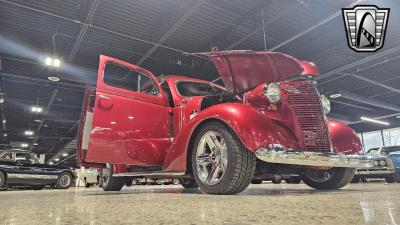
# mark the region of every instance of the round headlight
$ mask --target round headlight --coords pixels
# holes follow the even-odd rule
[[[321,96],[321,102],[324,114],[328,114],[329,113],[331,109],[331,105],[329,100],[326,96],[322,95]]]
[[[379,166],[379,161],[374,161],[374,166]]]
[[[264,89],[264,94],[268,99],[271,103],[276,103],[280,101],[281,95],[280,89],[278,84],[276,83],[271,83],[267,85],[266,85]]]
[[[380,166],[386,166],[386,162],[383,160],[382,160],[379,162]]]

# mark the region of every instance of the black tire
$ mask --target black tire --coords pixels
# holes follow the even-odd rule
[[[60,174],[57,180],[55,187],[58,189],[67,189],[72,185],[73,181],[73,176],[68,172],[64,172]]]
[[[282,180],[279,176],[279,178],[277,177],[273,177],[271,180],[272,183],[275,184],[279,184],[283,181]]]
[[[262,180],[260,179],[253,179],[251,182],[251,184],[261,184],[262,182]]]
[[[236,136],[233,131],[232,131],[224,125],[218,122],[210,122],[205,124],[197,134],[195,138],[191,153],[191,159],[193,175],[197,183],[202,191],[209,194],[234,194],[242,192],[248,187],[252,180],[256,166],[256,159],[255,155],[244,147]],[[227,162],[225,171],[216,184],[207,184],[200,179],[197,169],[196,155],[199,143],[204,134],[210,131],[216,131],[224,139],[227,150]]]
[[[84,179],[84,184],[85,188],[87,188],[91,187],[91,184],[89,183],[87,183],[87,179],[85,177]]]
[[[330,190],[331,189],[338,189],[343,187],[347,185],[353,178],[355,172],[355,168],[334,168],[327,170],[322,170],[308,169],[304,170],[301,174],[301,179],[309,186],[316,189]],[[322,178],[324,174],[330,175],[326,178]],[[321,174],[321,178],[319,178],[320,176]]]
[[[113,173],[112,168],[114,167],[110,164],[107,164],[107,166],[106,171],[108,172],[103,171],[101,179],[102,179],[102,189],[105,191],[119,191],[122,189],[126,182],[125,177],[112,177]]]
[[[395,180],[394,176],[387,176],[389,177],[385,177],[386,184],[387,183],[394,183],[395,181]]]
[[[0,188],[3,188],[1,187],[6,186],[6,178],[5,174],[1,171],[0,172]]]
[[[369,182],[368,181],[367,177],[363,176],[360,178],[361,182],[365,183]]]
[[[133,184],[133,179],[135,178],[131,177],[126,177],[125,179],[125,183],[127,187],[131,187]]]
[[[360,177],[358,176],[354,176],[352,180],[351,179],[350,183],[359,183],[360,181]]]
[[[45,186],[41,186],[37,185],[39,186],[31,186],[31,189],[34,190],[40,190],[44,189]]]
[[[301,179],[300,176],[293,176],[289,178],[290,185],[291,184],[297,184],[301,183]]]
[[[189,189],[193,188],[197,188],[199,187],[194,179],[180,178],[182,179],[179,179],[180,184],[185,188]]]

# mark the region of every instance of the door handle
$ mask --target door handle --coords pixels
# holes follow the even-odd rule
[[[112,98],[109,97],[104,95],[100,95],[98,96],[99,102],[99,107],[104,109],[108,109],[112,108],[113,105]]]
[[[104,95],[99,95],[99,99],[104,99],[111,100],[113,99],[109,97]]]

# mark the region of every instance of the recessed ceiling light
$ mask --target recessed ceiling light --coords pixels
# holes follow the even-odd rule
[[[3,136],[6,137],[9,135],[6,133],[4,133]]]
[[[34,121],[39,123],[43,121],[39,119],[35,119]]]
[[[60,78],[54,76],[50,76],[49,75],[48,80],[55,82],[61,81],[60,80]]]
[[[50,165],[51,165],[55,164],[52,162],[47,163]]]
[[[5,124],[6,122],[5,118],[4,120],[3,118],[2,123]]]
[[[338,94],[334,94],[330,95],[330,98],[333,99],[338,98],[342,96],[340,93],[336,93]]]
[[[55,159],[53,160],[57,162],[61,159],[57,158]]]
[[[35,146],[36,146],[40,145],[37,143],[32,144]]]
[[[399,115],[397,116],[395,117],[399,119],[400,119],[400,115]]]
[[[68,153],[63,153],[62,156],[64,157],[68,156]]]

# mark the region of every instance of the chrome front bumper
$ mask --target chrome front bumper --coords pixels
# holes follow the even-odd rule
[[[373,162],[369,159],[364,156],[354,155],[348,155],[337,153],[306,152],[292,151],[281,149],[267,149],[261,148],[256,151],[255,154],[257,158],[263,161],[271,163],[287,164],[296,165],[308,166],[323,167],[336,167],[359,168],[369,168],[373,167]]]

